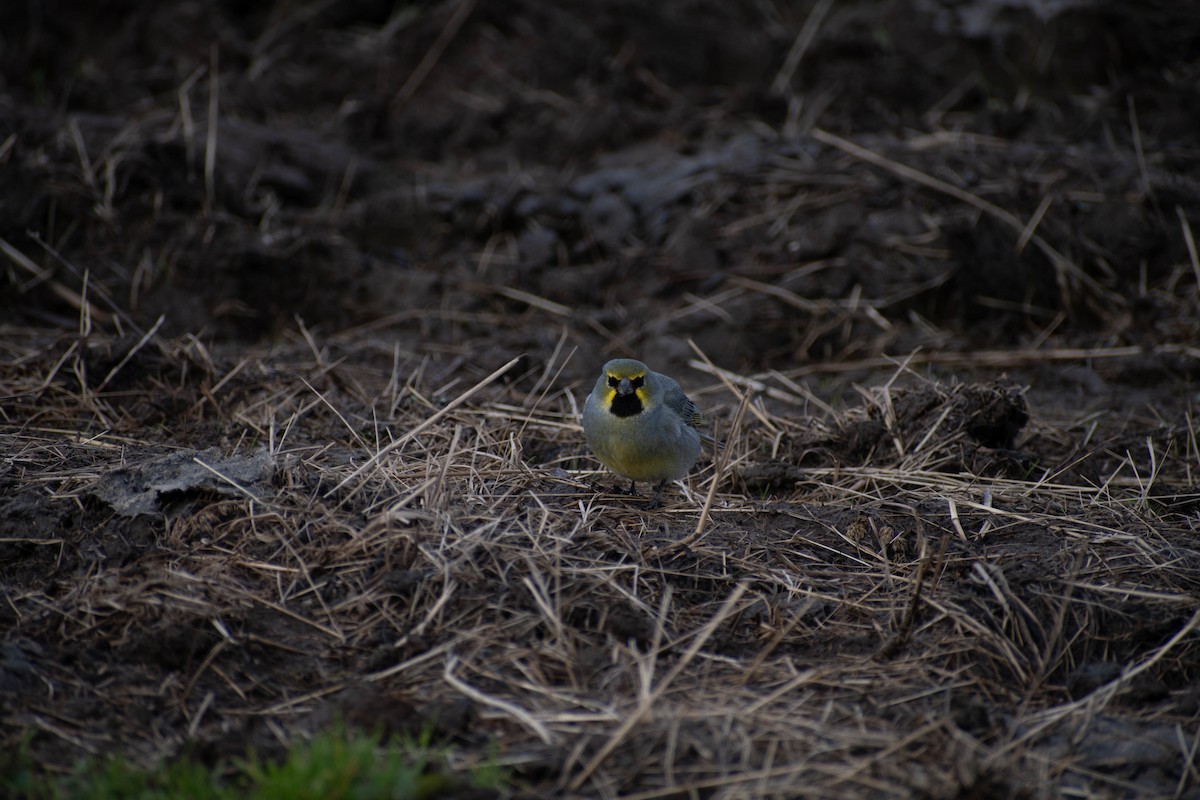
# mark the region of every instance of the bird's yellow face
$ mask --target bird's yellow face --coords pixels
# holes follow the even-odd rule
[[[606,371],[606,388],[602,397],[603,407],[616,416],[621,417],[630,417],[649,409],[652,404],[647,383],[647,370],[641,365],[636,366],[618,363]]]

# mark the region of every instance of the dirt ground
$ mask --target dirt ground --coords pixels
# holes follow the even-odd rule
[[[1200,390],[1200,6],[1101,0],[538,2],[515,0],[86,3],[8,3],[0,17],[0,741],[60,771],[87,754],[121,753],[143,765],[186,753],[217,765],[252,748],[267,756],[337,720],[397,733],[433,726],[459,766],[499,761],[519,797],[1200,798],[1200,454],[1194,424]],[[621,494],[584,445],[577,412],[605,359],[633,355],[680,380],[724,440],[656,510]]]

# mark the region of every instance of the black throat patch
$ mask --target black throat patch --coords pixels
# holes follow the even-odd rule
[[[619,417],[627,417],[635,415],[639,413],[643,410],[643,404],[635,391],[629,394],[623,395],[618,393],[614,396],[610,408],[611,413]]]

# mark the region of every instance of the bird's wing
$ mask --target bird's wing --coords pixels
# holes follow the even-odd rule
[[[666,387],[665,404],[679,415],[685,423],[695,428],[700,428],[704,423],[703,417],[698,407],[683,391],[678,385],[673,382]]]
[[[718,449],[723,449],[724,443],[717,440],[711,435],[700,429],[707,424],[697,404],[686,395],[676,382],[671,381],[666,387],[665,396],[665,404],[679,415],[687,425],[700,430],[700,437],[702,441]]]

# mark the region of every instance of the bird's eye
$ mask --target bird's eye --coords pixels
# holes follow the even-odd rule
[[[645,379],[644,376],[638,376],[631,381],[634,388],[641,388],[644,384]]]
[[[608,377],[608,386],[615,388],[619,385],[619,380],[616,376],[610,375]]]

